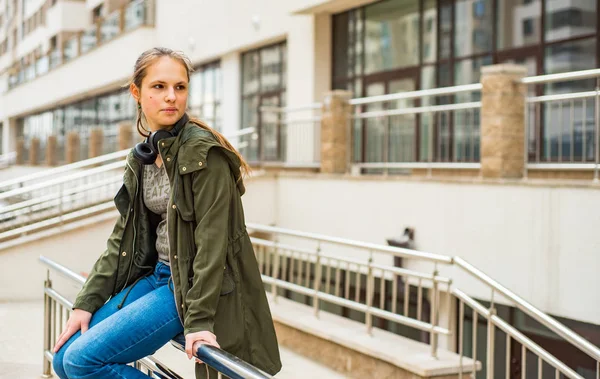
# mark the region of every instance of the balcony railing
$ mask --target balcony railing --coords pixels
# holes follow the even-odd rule
[[[117,38],[123,34],[142,26],[154,26],[154,14],[155,0],[138,0],[112,13],[106,17],[98,19],[91,27],[65,42],[63,49],[58,49],[50,52],[41,58],[41,62],[19,67],[17,71],[8,77],[8,86],[9,90],[19,85],[32,80],[58,67],[64,63],[73,59]]]

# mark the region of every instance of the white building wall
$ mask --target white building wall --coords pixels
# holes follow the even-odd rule
[[[381,180],[365,178],[340,178],[284,175],[277,178],[276,193],[258,197],[255,193],[254,182],[249,182],[248,191],[253,200],[260,199],[259,203],[275,202],[276,215],[271,219],[266,218],[258,204],[247,210],[246,218],[250,221],[273,222],[282,227],[362,241],[384,244],[387,238],[400,236],[404,227],[415,227],[415,248],[423,251],[461,257],[542,310],[555,315],[600,324],[600,304],[597,300],[600,286],[600,238],[600,213],[583,211],[600,208],[600,193],[597,189],[524,185],[442,182],[411,180]],[[441,274],[452,278],[457,287],[481,299],[490,299],[491,292],[464,272],[446,267],[440,267]],[[433,264],[405,260],[405,267],[433,272]],[[391,257],[376,256],[376,261],[392,264]],[[336,248],[338,252],[351,256],[357,252]]]

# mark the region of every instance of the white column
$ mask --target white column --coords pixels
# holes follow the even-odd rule
[[[227,134],[236,131],[246,126],[241,125],[241,58],[239,52],[234,52],[222,56],[221,61],[222,83],[222,122],[223,128],[222,133]]]

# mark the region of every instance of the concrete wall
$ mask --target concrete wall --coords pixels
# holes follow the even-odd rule
[[[272,180],[276,182],[274,191],[260,197],[253,192],[263,192],[267,185],[264,181],[252,181],[248,185],[252,206],[247,208],[246,218],[251,221],[272,222],[282,227],[361,241],[385,244],[386,238],[399,236],[405,226],[415,227],[416,249],[451,256],[460,256],[508,288],[543,310],[555,315],[600,324],[600,304],[598,300],[600,251],[600,213],[586,211],[600,208],[600,190],[593,188],[556,187],[512,184],[496,184],[422,181],[406,179],[386,180],[363,178],[355,179],[320,176],[284,175]],[[459,288],[480,299],[490,299],[490,291],[461,271],[440,266],[441,274],[452,277]],[[408,260],[407,267],[431,273],[434,265]],[[270,216],[255,201],[264,204],[274,200],[276,213]],[[391,258],[377,255],[376,261],[392,264]],[[337,247],[336,251],[351,256],[359,253]]]

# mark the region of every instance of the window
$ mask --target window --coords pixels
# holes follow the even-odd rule
[[[199,118],[207,123],[212,127],[218,130],[222,129],[221,105],[222,97],[222,84],[220,63],[217,62],[201,66],[193,72],[190,78],[190,83],[188,105],[190,115]]]
[[[532,19],[525,19],[523,22],[523,35],[526,36],[530,36],[534,34],[534,24]]]
[[[248,148],[243,154],[251,161],[261,157],[268,160],[278,160],[282,153],[281,148],[286,143],[281,143],[284,137],[279,134],[280,130],[276,126],[276,120],[263,120],[260,109],[263,106],[275,106],[280,107],[285,106],[285,95],[287,71],[287,48],[285,42],[244,53],[242,59],[242,128],[252,127],[265,129],[259,131],[260,139],[250,141]],[[269,145],[263,141],[268,141]]]

